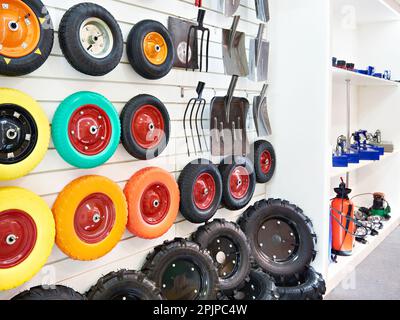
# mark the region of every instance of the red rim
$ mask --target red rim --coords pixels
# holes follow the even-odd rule
[[[132,135],[136,142],[139,146],[145,149],[151,149],[156,147],[162,140],[164,136],[165,132],[165,126],[164,119],[160,110],[155,107],[151,105],[144,105],[137,110],[134,115],[131,125],[131,129]]]
[[[261,155],[260,161],[261,169],[264,174],[268,174],[270,172],[272,165],[272,157],[270,152],[266,150]]]
[[[245,197],[246,196],[250,186],[250,176],[248,171],[245,167],[239,166],[235,168],[231,174],[230,181],[230,191],[232,196],[237,199],[241,199]]]
[[[141,214],[146,223],[151,225],[155,225],[161,222],[167,216],[170,206],[170,194],[168,188],[164,184],[156,183],[146,188],[142,195],[140,202],[140,206]]]
[[[197,179],[194,185],[193,192],[193,196],[194,202],[197,208],[201,210],[206,210],[210,208],[214,200],[216,192],[216,184],[214,179],[212,175],[208,173],[202,173]]]
[[[98,243],[105,239],[110,233],[114,225],[116,217],[116,213],[113,201],[106,195],[101,193],[94,193],[82,200],[75,212],[74,223],[75,231],[79,238],[83,241],[90,244]]]
[[[36,224],[29,214],[23,211],[17,210],[8,210],[6,211],[0,212],[0,269],[5,269],[14,267],[21,263],[30,255],[36,244],[37,234]]]
[[[76,110],[71,117],[68,124],[69,138],[74,148],[79,152],[85,155],[91,156],[99,154],[105,150],[111,140],[112,130],[110,119],[105,111],[96,105],[84,105]]]

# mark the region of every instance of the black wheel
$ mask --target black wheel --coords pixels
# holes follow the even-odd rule
[[[12,300],[50,300],[86,300],[84,296],[72,289],[64,286],[58,285],[54,287],[48,287],[48,288],[41,286],[34,287],[29,290],[23,292],[12,298]]]
[[[193,223],[203,223],[211,219],[215,214],[220,206],[222,195],[222,179],[217,167],[210,161],[203,159],[198,159],[188,164],[181,173],[178,182],[181,196],[180,211],[186,219]]]
[[[159,22],[151,20],[143,20],[135,25],[131,30],[127,39],[127,53],[129,61],[135,71],[143,77],[152,80],[161,78],[167,75],[172,68],[175,54],[174,49],[173,42],[168,30]]]
[[[264,301],[279,300],[279,293],[273,278],[260,270],[256,270],[252,269],[250,273],[245,282],[243,286],[237,290],[232,298],[234,300],[243,300],[247,301],[251,300]]]
[[[224,293],[228,294],[243,283],[246,278],[249,274],[251,266],[250,257],[250,247],[246,236],[237,224],[217,219],[199,228],[197,232],[193,236],[193,241],[199,244],[201,249],[206,249],[210,254],[218,268],[220,288]]]
[[[30,73],[42,66],[49,56],[53,47],[54,35],[52,20],[46,8],[42,2],[38,0],[24,0],[20,1],[2,2],[2,10],[0,10],[0,19],[2,22],[0,28],[1,37],[0,60],[0,74],[8,76],[22,76]]]
[[[120,117],[122,128],[122,143],[126,150],[134,157],[141,160],[148,160],[159,156],[167,146],[170,138],[170,118],[167,110],[164,104],[158,99],[150,95],[138,95],[129,101],[123,109]]]
[[[219,288],[218,279],[218,275],[212,259],[205,250],[201,250],[198,244],[182,239],[175,239],[174,241],[166,242],[162,245],[155,248],[153,253],[149,254],[142,271],[161,289],[161,293],[164,298],[168,300],[215,300]]]
[[[256,183],[253,165],[249,159],[244,157],[237,156],[233,157],[229,157],[223,160],[219,167],[222,178],[223,188],[223,194],[222,199],[224,206],[230,210],[238,210],[243,208],[249,204],[254,194]]]
[[[117,67],[121,59],[123,51],[123,38],[121,30],[115,18],[104,8],[96,4],[90,3],[82,3],[72,7],[64,14],[59,27],[59,39],[60,45],[65,57],[72,66],[77,70],[85,74],[95,76],[101,76],[107,74]]]
[[[297,283],[291,286],[282,287],[278,287],[278,291],[280,295],[280,300],[322,300],[326,292],[326,285],[324,280],[321,274],[317,273],[311,266],[297,279]]]
[[[285,283],[286,280],[292,277],[303,273],[306,268],[314,260],[316,253],[314,249],[316,244],[316,236],[310,219],[305,216],[300,208],[286,201],[278,199],[261,200],[253,206],[247,209],[239,220],[239,224],[247,236],[250,241],[251,251],[256,263],[265,271],[273,275],[279,283]]]
[[[254,165],[255,169],[256,179],[258,183],[265,183],[269,182],[272,178],[275,172],[276,166],[276,156],[275,151],[271,143],[267,141],[261,140],[255,142],[253,147],[254,151]]]
[[[121,270],[119,271],[110,273],[98,280],[97,284],[92,287],[87,293],[86,296],[88,300],[162,300],[159,289],[157,289],[154,283],[146,278],[143,273],[129,270]]]

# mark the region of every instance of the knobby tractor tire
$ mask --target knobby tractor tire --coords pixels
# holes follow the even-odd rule
[[[250,247],[246,236],[237,224],[223,220],[217,219],[199,228],[193,236],[193,241],[199,244],[201,249],[207,250],[213,259],[215,264],[218,268],[220,287],[224,294],[228,294],[241,285],[249,274],[251,266],[251,260]]]
[[[60,46],[67,61],[78,71],[91,76],[102,76],[109,73],[117,67],[122,57],[124,44],[121,30],[115,18],[104,8],[96,4],[90,3],[82,3],[74,6],[65,13],[61,21],[59,29],[59,38]],[[89,54],[81,42],[80,29],[83,23],[90,18],[94,18],[98,19],[106,25],[110,29],[113,39],[111,51],[104,57],[95,57]]]
[[[141,160],[149,160],[158,157],[165,149],[169,142],[171,126],[169,114],[167,109],[163,103],[158,99],[150,95],[138,95],[129,101],[123,109],[120,117],[122,129],[121,141],[126,151],[134,157]]]
[[[75,301],[86,300],[84,296],[72,289],[64,286],[58,285],[54,287],[50,286],[47,288],[43,286],[38,286],[30,289],[19,294],[10,300],[21,300],[42,301],[65,301],[63,300],[71,301]]]
[[[50,126],[46,114],[37,102],[29,96],[20,91],[12,89],[0,88],[0,112],[7,109],[15,111],[10,111],[14,120],[23,126],[21,114],[25,116],[26,120],[26,125],[29,125],[31,129],[29,140],[25,137],[20,138],[23,142],[19,143],[18,150],[22,145],[27,144],[22,155],[19,156],[20,160],[16,161],[10,161],[14,158],[9,158],[8,154],[12,152],[6,146],[2,141],[7,141],[7,132],[0,132],[0,139],[2,142],[0,145],[0,155],[3,160],[0,160],[0,180],[10,180],[19,178],[27,174],[35,168],[43,159],[48,149],[50,138]],[[25,130],[20,128],[19,133]],[[3,120],[2,114],[0,120]],[[15,155],[18,153],[14,151]]]
[[[40,197],[29,191],[21,188],[11,187],[0,188],[0,246],[1,250],[0,261],[0,290],[7,290],[12,289],[21,285],[32,278],[45,264],[53,248],[55,235],[55,226],[53,216],[48,206]]]
[[[253,206],[249,207],[240,218],[238,222],[250,241],[251,251],[256,264],[274,277],[279,285],[285,283],[292,278],[301,275],[315,258],[316,254],[315,248],[316,244],[316,237],[311,220],[305,216],[302,210],[296,206],[286,201],[279,199],[260,200]],[[293,243],[293,247],[287,248],[290,243]],[[277,252],[283,257],[277,257]],[[283,254],[281,250],[287,250]]]
[[[263,140],[260,140],[255,142],[253,146],[254,154],[254,165],[255,169],[256,179],[258,183],[266,183],[270,181],[273,177],[275,172],[276,166],[276,156],[275,151],[271,143]]]
[[[160,168],[153,167],[149,167],[139,171],[132,176],[124,188],[124,192],[127,200],[129,213],[127,228],[133,234],[141,238],[148,239],[152,239],[157,238],[165,234],[174,225],[179,209],[180,195],[178,186],[173,176],[168,172]]]
[[[206,250],[200,249],[199,245],[193,242],[181,238],[171,241],[167,241],[162,245],[156,247],[148,256],[142,270],[150,279],[156,283],[157,287],[161,288],[162,297],[168,300],[215,300],[219,289],[218,274],[212,259]]]
[[[152,80],[159,79],[164,77],[172,70],[175,53],[172,38],[167,29],[159,22],[151,20],[143,20],[136,24],[131,30],[127,39],[127,53],[129,61],[135,71],[143,77]],[[155,35],[163,43],[159,45],[161,49],[158,53],[154,51],[154,55],[163,54],[165,57],[161,57],[157,63],[152,62],[146,55],[145,46],[146,38],[150,35]]]
[[[23,0],[21,1],[33,11],[35,21],[30,25],[38,24],[40,34],[39,39],[35,47],[28,54],[17,57],[13,57],[1,54],[2,50],[0,50],[0,74],[8,76],[20,76],[28,74],[34,71],[43,65],[50,55],[53,46],[54,38],[54,32],[51,18],[44,4],[39,0]]]
[[[109,252],[118,244],[122,237],[126,227],[127,219],[127,207],[125,198],[123,192],[117,184],[107,178],[99,176],[85,176],[75,180],[65,187],[58,197],[53,207],[53,211],[56,224],[56,242],[59,248],[67,255],[76,260],[94,260],[103,256]]]
[[[160,293],[160,291],[153,282],[146,278],[144,274],[140,272],[129,270],[120,270],[117,272],[112,272],[99,279],[96,285],[93,286],[86,294],[87,300],[162,300]]]
[[[222,196],[222,177],[217,167],[211,162],[205,159],[198,159],[188,164],[180,174],[178,182],[181,194],[180,211],[187,220],[193,223],[202,223],[206,222],[212,218],[220,207]]]
[[[278,287],[278,289],[280,296],[280,300],[322,300],[326,292],[326,285],[324,280],[321,274],[317,273],[312,267],[308,267],[304,273],[300,275],[299,279],[297,279],[297,284],[292,286]]]

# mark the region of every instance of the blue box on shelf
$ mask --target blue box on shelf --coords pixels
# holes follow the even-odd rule
[[[340,155],[333,154],[333,167],[348,167],[349,161],[347,160],[349,160],[348,156],[344,154]]]
[[[376,161],[380,160],[381,153],[380,151],[367,146],[362,146],[358,147],[357,145],[353,145],[352,148],[357,149],[358,152],[360,157],[360,160],[371,161]]]

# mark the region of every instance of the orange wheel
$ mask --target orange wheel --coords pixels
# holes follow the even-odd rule
[[[162,65],[166,60],[168,56],[168,47],[166,42],[164,38],[160,33],[156,32],[150,32],[145,36],[143,45],[145,57],[154,65]]]
[[[104,177],[98,176],[84,176],[73,181],[60,193],[53,207],[53,212],[56,223],[56,242],[59,248],[66,254],[76,260],[94,260],[105,255],[113,249],[119,242],[125,230],[127,221],[127,204],[123,193],[119,186],[112,181]]]
[[[179,210],[180,195],[178,186],[174,178],[166,171],[159,168],[150,167],[142,170],[133,175],[126,185],[124,190],[128,203],[128,223],[127,227],[129,231],[140,238],[151,239],[157,238],[163,235],[171,228],[175,221]]]

